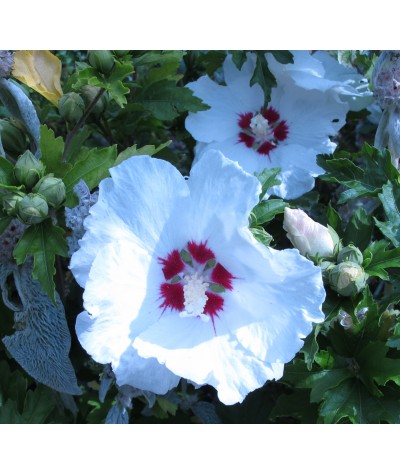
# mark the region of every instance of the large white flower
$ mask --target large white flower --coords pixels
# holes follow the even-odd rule
[[[215,151],[207,153],[192,169],[190,178],[186,179],[168,162],[146,156],[132,157],[111,170],[111,178],[101,181],[98,201],[92,208],[85,222],[86,232],[80,243],[80,249],[71,258],[71,269],[80,285],[84,287],[84,312],[78,316],[76,328],[79,340],[88,353],[99,363],[111,363],[119,385],[127,384],[160,394],[177,385],[181,376],[199,385],[210,384],[217,389],[220,400],[227,405],[242,401],[248,393],[260,387],[268,380],[281,378],[284,364],[292,359],[303,344],[303,339],[311,330],[312,323],[323,320],[321,305],[325,296],[320,270],[293,249],[281,251],[267,248],[256,241],[248,228],[248,215],[258,200],[261,189],[257,179],[244,171],[239,165]]]
[[[187,85],[194,93],[210,106],[209,110],[189,114],[186,120],[186,128],[198,142],[195,159],[199,159],[204,152],[210,149],[218,149],[227,156],[236,161],[249,173],[260,172],[266,168],[278,167],[282,169],[280,177],[282,184],[270,191],[282,197],[295,198],[312,189],[314,185],[314,178],[324,172],[316,163],[317,153],[332,153],[337,145],[330,140],[345,123],[346,114],[349,109],[348,103],[341,100],[338,90],[338,81],[320,81],[323,87],[318,87],[318,78],[314,69],[309,67],[310,55],[294,55],[295,62],[291,68],[279,64],[270,55],[266,55],[273,71],[277,75],[278,85],[272,91],[270,103],[264,108],[264,94],[258,83],[250,87],[250,82],[255,66],[255,56],[249,54],[240,71],[234,64],[229,54],[223,65],[225,85],[220,85],[205,76]],[[315,60],[312,64],[316,63],[323,69],[322,62]]]

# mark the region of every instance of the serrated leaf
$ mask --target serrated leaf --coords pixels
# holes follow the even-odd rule
[[[328,172],[321,176],[321,180],[339,183],[345,186],[349,189],[341,193],[339,197],[338,204],[342,204],[350,200],[364,196],[377,196],[382,187],[389,180],[397,180],[399,173],[392,164],[390,154],[387,150],[381,151],[365,143],[360,152],[352,154],[345,152],[336,152],[332,155],[318,155],[316,163]],[[361,164],[358,167],[352,160],[356,160]]]
[[[138,149],[136,144],[126,149],[119,154],[115,162],[114,166],[118,165],[128,158],[133,157],[131,156],[146,155],[153,156],[161,150],[170,145],[171,141],[168,141],[156,147],[153,145],[146,145]]]
[[[259,199],[262,200],[265,195],[270,188],[274,186],[278,185],[282,182],[275,177],[281,172],[281,168],[272,168],[268,169],[266,168],[260,173],[254,173],[260,182],[262,186],[262,191]]]
[[[313,325],[313,331],[305,338],[303,347],[302,347],[301,351],[304,355],[304,359],[308,370],[311,370],[313,365],[316,354],[318,353],[319,347],[317,340],[317,337],[321,329],[321,325],[315,324],[317,325]]]
[[[75,163],[73,167],[65,176],[63,180],[66,187],[66,199],[65,206],[72,207],[77,204],[78,200],[73,190],[74,186],[81,180],[84,180],[91,191],[99,184],[102,179],[106,178],[109,174],[109,169],[114,166],[117,155],[117,146],[115,145],[102,149],[91,149],[85,158]]]
[[[244,51],[236,50],[234,51],[230,51],[230,52],[232,55],[232,60],[236,67],[240,70],[241,70],[243,65],[245,62],[247,58],[246,52]]]
[[[253,212],[256,218],[256,224],[261,225],[272,220],[277,214],[283,213],[288,203],[287,203],[280,199],[269,199],[271,200],[262,201],[257,205],[253,208],[252,213]]]
[[[364,270],[371,276],[376,276],[384,280],[389,280],[389,275],[385,269],[388,268],[393,268],[400,267],[400,249],[398,248],[386,250],[389,244],[386,240],[374,241],[363,253],[364,259]]]
[[[263,244],[268,247],[274,238],[268,233],[260,226],[256,226],[258,227],[251,227],[250,230],[257,241],[261,242]]]
[[[55,400],[53,392],[50,389],[43,385],[39,385],[34,391],[30,390],[27,392],[22,416],[24,420],[24,423],[31,424],[40,424],[44,423],[46,419],[55,407]]]
[[[274,76],[269,69],[267,60],[266,60],[264,52],[256,52],[256,64],[250,83],[251,86],[258,84],[260,85],[264,93],[264,105],[266,105],[270,102],[271,96],[271,91],[274,86],[275,88],[277,84]]]
[[[208,110],[209,106],[205,104],[202,100],[195,96],[191,90],[187,88],[178,87],[174,81],[167,80],[163,80],[143,87],[135,98],[135,103],[142,105],[144,109],[148,111],[156,118],[160,120],[173,120],[182,113],[187,111],[194,112]]]
[[[356,379],[344,380],[339,386],[327,391],[324,403],[321,406],[320,413],[324,423],[333,424],[347,418],[353,423],[373,424],[383,422],[396,423],[400,423],[400,395],[399,391],[388,388],[384,388],[383,397],[377,398],[371,395],[360,381]]]
[[[53,224],[51,219],[47,219],[40,224],[28,227],[18,242],[14,249],[13,255],[16,260],[18,265],[22,265],[30,254],[34,258],[33,277],[38,280],[42,288],[49,297],[55,304],[55,286],[53,278],[55,271],[54,263],[56,254],[67,258],[68,250],[63,229]]]
[[[163,64],[172,62],[173,63],[179,62],[182,60],[186,53],[182,51],[177,51],[171,50],[173,51],[153,51],[145,52],[141,55],[133,58],[132,62],[134,66],[148,65],[155,64],[159,64],[157,63]]]
[[[46,173],[52,173],[56,176],[61,178],[71,169],[71,165],[63,162],[64,142],[62,137],[55,138],[54,131],[45,125],[40,125],[40,143],[41,157],[42,161],[46,167]]]
[[[266,53],[271,53],[277,61],[281,63],[282,64],[286,64],[293,63],[294,59],[293,60],[293,55],[290,51],[282,50],[267,50]]]
[[[364,208],[358,208],[350,220],[348,224],[344,233],[343,239],[345,244],[353,243],[357,247],[362,251],[367,247],[371,240],[372,234],[374,228],[374,224],[372,218],[370,214],[366,212]]]
[[[382,192],[378,196],[384,208],[385,213],[388,219],[386,222],[381,222],[374,218],[376,225],[385,236],[390,239],[394,246],[399,247],[400,245],[400,212],[397,204],[400,203],[400,188],[399,184],[393,184],[389,182],[382,186]]]

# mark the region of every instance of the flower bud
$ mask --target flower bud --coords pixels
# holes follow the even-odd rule
[[[353,262],[357,264],[362,265],[363,261],[363,256],[360,250],[355,246],[351,244],[350,245],[343,247],[339,252],[337,257],[337,261],[338,263],[345,262],[349,262],[347,261]]]
[[[287,232],[287,236],[295,248],[297,248],[303,256],[309,255],[314,256],[318,254],[319,257],[329,257],[333,256],[335,244],[330,231],[325,227],[314,221],[303,211],[299,209],[291,209],[287,206],[284,211],[284,216],[283,227]]]
[[[114,66],[114,58],[110,50],[93,50],[88,52],[88,60],[91,66],[96,69],[100,72],[104,74],[108,74],[112,70]]]
[[[0,119],[0,132],[2,144],[5,151],[9,154],[16,156],[20,155],[26,148],[27,144],[27,140],[26,136],[21,129],[17,127],[5,119]]]
[[[383,51],[380,55],[375,65],[372,76],[372,81],[374,89],[374,93],[381,107],[384,108],[400,100],[400,51],[391,50],[387,51]]]
[[[320,260],[318,263],[319,267],[321,268],[323,281],[326,284],[330,283],[329,282],[329,276],[330,272],[335,266],[335,264],[329,261],[325,260]]]
[[[366,283],[367,277],[362,267],[356,263],[349,261],[347,262],[343,262],[335,266],[331,271],[329,275],[329,281],[333,290],[344,296],[350,296],[360,292],[365,287]]]
[[[101,88],[94,86],[87,85],[83,86],[81,90],[83,99],[87,108],[89,106],[101,89]],[[102,95],[93,108],[91,113],[98,117],[104,112],[107,107],[108,103],[108,97],[107,92]]]
[[[14,169],[14,173],[15,177],[19,183],[24,185],[28,188],[32,188],[44,174],[45,170],[43,163],[39,160],[28,150],[18,159],[15,165]]]
[[[47,203],[43,197],[37,194],[31,193],[23,198],[19,203],[18,216],[23,223],[28,225],[37,224],[43,221],[48,215],[48,207]]]
[[[82,117],[84,113],[85,109],[85,104],[83,100],[80,95],[74,92],[69,92],[71,93],[64,94],[58,102],[59,111],[64,120],[71,123],[75,123],[79,121]]]
[[[59,207],[64,201],[66,196],[66,189],[64,184],[62,180],[51,175],[47,175],[38,182],[33,189],[33,192],[38,193],[43,196],[49,205],[55,208]]]
[[[25,195],[24,193],[20,192],[13,192],[5,194],[2,198],[2,203],[4,212],[10,216],[16,216],[18,211],[20,201],[22,200]]]

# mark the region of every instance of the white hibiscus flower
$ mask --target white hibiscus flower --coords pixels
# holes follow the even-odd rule
[[[209,384],[217,389],[220,400],[226,404],[240,403],[249,392],[262,386],[265,381],[282,377],[284,363],[290,361],[303,345],[303,338],[311,331],[312,323],[323,321],[321,306],[325,296],[320,270],[293,249],[281,251],[267,248],[256,241],[248,228],[248,215],[257,202],[261,188],[257,179],[244,171],[239,165],[215,151],[207,153],[192,169],[190,178],[186,179],[168,162],[144,156],[130,158],[110,171],[111,177],[101,181],[98,201],[92,208],[85,222],[86,233],[80,242],[80,248],[71,258],[71,269],[80,285],[84,287],[84,312],[78,316],[76,330],[81,344],[97,362],[111,363],[119,386],[126,384],[161,395],[178,384],[180,376],[200,385]]]
[[[294,56],[295,63],[291,65],[282,65],[274,60],[272,55],[267,55],[272,71],[277,75],[278,86],[272,90],[270,103],[264,108],[264,94],[258,83],[250,87],[250,82],[255,66],[255,55],[249,54],[240,71],[234,64],[229,54],[223,65],[225,85],[219,85],[206,76],[186,85],[200,98],[212,108],[208,110],[189,114],[186,120],[186,128],[198,142],[196,150],[196,161],[206,150],[217,149],[239,163],[249,173],[260,172],[266,168],[279,167],[282,171],[279,177],[283,184],[272,189],[271,193],[290,199],[298,197],[314,187],[314,178],[324,172],[316,163],[316,156],[320,153],[332,153],[337,145],[329,138],[335,135],[344,124],[349,105],[341,99],[345,92],[349,92],[344,83],[337,79],[328,80],[317,76],[323,74],[324,67],[320,60],[315,60],[307,53]],[[329,66],[329,57],[324,59]],[[344,85],[341,90],[339,84]]]

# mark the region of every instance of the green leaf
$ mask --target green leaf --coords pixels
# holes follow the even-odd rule
[[[4,231],[8,226],[10,223],[13,217],[0,215],[0,234],[4,232]]]
[[[260,226],[255,226],[257,227],[251,227],[250,230],[255,238],[256,238],[256,240],[267,246],[268,248],[273,239],[273,237],[268,233]]]
[[[14,168],[12,164],[5,158],[1,156],[0,157],[0,184],[7,185],[15,185],[16,183],[13,171],[14,171]]]
[[[390,348],[395,348],[400,351],[400,322],[399,322],[397,323],[396,323],[392,330],[392,334],[391,335],[388,339],[386,343],[386,345]]]
[[[168,141],[156,147],[153,145],[146,145],[138,149],[136,144],[126,149],[118,155],[114,165],[115,166],[121,163],[128,158],[133,157],[131,156],[146,155],[152,156],[154,155],[169,145],[170,145],[171,141]]]
[[[253,208],[252,213],[253,212],[256,218],[256,224],[261,225],[272,220],[277,214],[283,213],[286,206],[289,204],[280,199],[269,199],[271,200],[262,201],[257,205]]]
[[[135,103],[142,105],[144,109],[148,111],[156,118],[160,120],[173,120],[182,113],[188,111],[194,112],[208,110],[209,106],[202,102],[202,100],[193,95],[193,92],[187,88],[178,87],[174,81],[166,80],[144,86],[135,97]]]
[[[46,419],[55,407],[54,393],[51,389],[43,385],[39,385],[34,391],[30,390],[26,393],[26,397],[22,416],[24,420],[24,423],[33,424],[40,424],[44,423]]]
[[[34,279],[38,280],[42,288],[55,304],[55,287],[53,279],[55,272],[54,264],[56,255],[68,257],[68,250],[63,229],[53,224],[51,219],[47,219],[41,223],[27,228],[14,249],[13,255],[18,265],[22,265],[30,254],[34,259],[33,275]]]
[[[240,70],[241,70],[243,65],[245,62],[247,58],[246,52],[245,51],[235,50],[234,51],[230,51],[230,52],[232,55],[232,60],[236,67]]]
[[[319,346],[317,341],[317,337],[321,328],[320,324],[313,325],[313,330],[305,339],[303,347],[301,351],[304,355],[304,359],[308,370],[311,370],[315,359],[315,357],[319,350]]]
[[[74,186],[81,180],[84,180],[90,190],[96,187],[102,179],[106,178],[109,174],[109,169],[114,166],[117,155],[117,146],[115,145],[110,147],[101,149],[92,149],[85,158],[75,163],[73,167],[65,176],[63,180],[66,187],[66,199],[65,206],[72,207],[78,203],[78,199],[73,190]]]
[[[186,53],[182,51],[173,50],[171,51],[150,51],[133,58],[132,62],[134,66],[151,65],[157,64],[178,63],[182,60]]]
[[[385,236],[390,239],[394,246],[399,247],[400,245],[400,212],[397,204],[400,203],[400,187],[398,183],[394,183],[388,182],[387,184],[382,186],[382,193],[378,195],[381,202],[384,208],[385,213],[388,219],[386,222],[381,222],[374,218],[376,225]]]
[[[277,61],[281,63],[282,64],[286,64],[293,63],[293,55],[290,51],[282,50],[267,50],[266,53],[271,53]]]
[[[400,267],[400,248],[390,249],[392,250],[385,250],[390,243],[384,240],[374,242],[363,252],[364,260],[364,270],[371,276],[376,276],[384,280],[389,280],[389,275],[385,269],[388,268]]]
[[[321,406],[320,413],[324,423],[333,424],[347,418],[353,423],[373,424],[382,422],[395,423],[400,423],[400,391],[390,388],[384,388],[383,397],[377,398],[371,395],[360,381],[355,378],[350,380],[344,380],[341,384],[334,388],[327,391],[324,403]]]
[[[256,64],[254,72],[250,82],[251,87],[256,84],[260,85],[263,91],[265,96],[264,101],[264,105],[266,105],[270,102],[271,94],[271,89],[277,85],[276,80],[274,76],[270,71],[268,65],[264,52],[256,52]]]
[[[345,245],[352,243],[361,250],[365,249],[370,242],[374,226],[371,215],[366,212],[364,208],[358,208],[352,217],[346,228],[343,238]]]
[[[339,213],[332,207],[331,202],[328,203],[327,212],[327,217],[328,223],[335,231],[341,235],[342,227],[342,221]]]
[[[356,360],[360,367],[359,377],[373,394],[380,397],[382,393],[375,385],[385,386],[388,381],[392,381],[399,385],[400,385],[400,359],[387,358],[386,355],[389,350],[388,346],[383,342],[377,341],[367,343],[356,355]]]
[[[342,184],[349,189],[341,193],[339,197],[338,204],[342,204],[350,200],[364,196],[376,196],[384,184],[389,180],[397,180],[399,173],[392,164],[390,154],[387,150],[381,151],[365,143],[360,152],[353,154],[341,151],[331,155],[319,155],[316,163],[328,172],[320,177],[323,180]],[[356,160],[361,164],[358,167],[352,160]]]
[[[268,169],[266,168],[260,173],[255,172],[254,174],[260,182],[262,186],[262,191],[259,199],[262,200],[262,199],[270,188],[276,185],[282,184],[280,180],[275,177],[281,172],[281,168],[272,168]]]
[[[63,162],[64,142],[62,137],[55,138],[54,131],[45,125],[40,125],[40,143],[41,157],[42,161],[46,167],[46,173],[52,173],[56,176],[61,178],[71,169],[71,165]]]
[[[284,394],[280,395],[274,406],[274,407],[270,414],[270,418],[273,420],[279,419],[275,422],[280,423],[279,418],[285,417],[285,418],[289,417],[297,419],[304,424],[315,424],[317,421],[318,412],[317,410],[319,405],[310,403],[310,391],[307,389],[295,389],[292,394]]]

